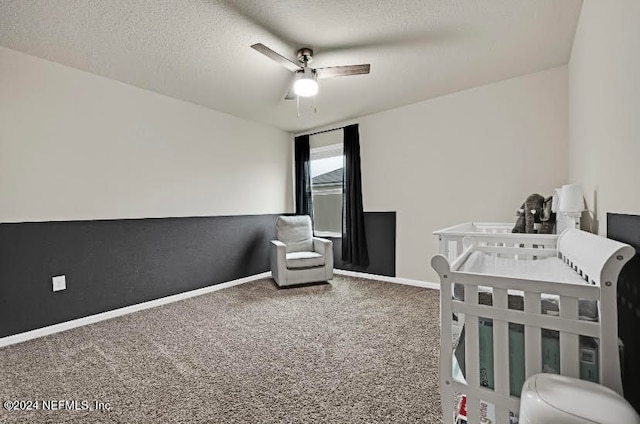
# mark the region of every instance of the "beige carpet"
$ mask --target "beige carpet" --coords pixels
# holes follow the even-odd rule
[[[40,401],[38,411],[0,410],[0,423],[436,423],[440,423],[441,411],[438,383],[438,353],[439,345],[438,292],[415,287],[337,276],[331,284],[278,290],[270,278],[0,349],[0,401]],[[58,410],[42,411],[42,401],[75,401],[77,405],[51,402],[46,407],[58,406]],[[94,401],[111,404],[108,411],[82,410],[94,407]]]

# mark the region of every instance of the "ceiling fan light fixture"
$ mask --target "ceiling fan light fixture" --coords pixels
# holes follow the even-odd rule
[[[370,64],[366,64],[312,68],[307,65],[313,61],[313,50],[305,47],[298,50],[297,57],[299,64],[292,61],[278,53],[261,43],[257,43],[250,46],[255,50],[283,66],[288,70],[294,73],[293,82],[284,100],[297,99],[299,104],[299,97],[315,97],[318,93],[318,85],[317,80],[322,79],[355,75],[370,74]]]
[[[295,77],[293,85],[293,91],[295,95],[302,97],[312,97],[318,94],[318,84],[314,74],[312,70],[308,68],[304,68],[306,69],[296,72]]]

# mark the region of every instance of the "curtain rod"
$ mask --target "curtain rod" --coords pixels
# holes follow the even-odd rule
[[[311,135],[316,135],[329,132],[340,130],[344,129],[344,127],[339,127],[331,129],[316,132],[307,134],[301,134],[301,136],[304,135],[313,136]]]

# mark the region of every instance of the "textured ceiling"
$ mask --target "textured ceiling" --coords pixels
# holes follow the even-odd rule
[[[238,116],[295,132],[408,104],[491,82],[566,64],[569,58],[582,0],[216,0],[0,0],[0,45],[46,59]],[[316,114],[311,100],[301,100],[301,117],[296,117],[296,102],[283,100],[291,79],[289,71],[249,47],[259,42],[294,60],[295,51],[303,46],[315,49],[313,67],[371,63],[371,74],[321,80]]]

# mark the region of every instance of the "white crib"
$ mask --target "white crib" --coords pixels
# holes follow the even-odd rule
[[[512,244],[516,242],[525,244],[526,248],[535,245],[543,246],[547,248],[555,248],[558,237],[558,234],[533,234],[511,233],[514,223],[485,223],[467,222],[433,232],[439,238],[439,253],[443,255],[451,262],[452,262],[463,253],[463,240],[467,237],[473,237],[479,242],[494,246],[506,242]]]
[[[579,336],[587,336],[598,340],[599,361],[599,382],[622,394],[617,332],[616,284],[621,268],[636,252],[628,245],[574,229],[567,230],[561,236],[502,233],[508,224],[475,224],[475,231],[466,228],[462,239],[448,238],[446,248],[441,244],[444,254],[433,256],[431,263],[441,279],[441,347],[440,378],[444,424],[455,422],[454,401],[456,394],[466,394],[468,423],[480,423],[480,401],[494,405],[497,424],[509,424],[519,409],[519,398],[510,394],[509,347],[509,323],[524,325],[525,377],[542,372],[542,329],[557,331],[559,335],[560,374],[579,378]],[[493,390],[481,385],[479,358],[479,317],[493,321]],[[452,358],[455,340],[454,314],[464,326],[465,381],[454,379]],[[580,318],[582,306],[591,302],[597,306],[597,318],[591,321]],[[491,306],[479,303],[479,291],[491,293]],[[558,311],[550,311],[544,306],[549,298],[557,299]],[[522,311],[508,303],[516,295],[522,296]],[[454,285],[463,287],[464,300],[454,296]],[[454,231],[448,230],[448,235],[455,238]]]

